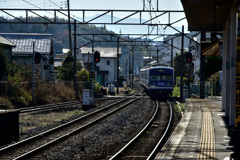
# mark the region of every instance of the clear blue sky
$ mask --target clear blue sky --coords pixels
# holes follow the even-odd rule
[[[70,8],[73,9],[111,9],[132,10],[143,10],[143,0],[70,0]],[[27,9],[25,8],[58,9],[61,7],[67,9],[66,0],[0,0],[0,4],[1,4],[0,8],[22,8]],[[160,10],[183,10],[182,5],[180,0],[159,0],[158,3],[159,3],[158,8]],[[109,25],[111,26],[107,26],[107,29],[112,30],[119,33],[120,29],[123,33],[133,32],[140,33],[146,32],[147,26],[142,27],[130,26],[115,26]],[[151,1],[151,8],[156,10],[157,6],[157,0],[145,0],[146,5],[145,9],[150,9],[149,1]],[[187,24],[186,20],[174,25],[177,27],[181,27],[183,24],[187,29]],[[176,19],[183,18],[184,14],[180,15],[176,14],[171,16],[172,19]],[[101,13],[94,12],[90,12],[85,16],[93,16]],[[142,19],[149,19],[150,14],[146,14],[142,15]],[[70,13],[77,17],[81,18],[82,14],[80,13]],[[113,16],[120,17],[125,13],[115,13]],[[157,20],[161,21],[167,20],[167,17],[163,17]],[[160,31],[168,33],[170,32],[174,33],[176,31],[170,30],[172,31],[164,31]],[[130,18],[139,18],[139,15],[137,15]],[[0,15],[8,16],[1,12],[0,12]],[[50,16],[52,15],[46,12],[46,16]],[[26,15],[23,11],[21,14]]]

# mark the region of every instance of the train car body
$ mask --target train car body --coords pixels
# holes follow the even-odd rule
[[[171,94],[174,87],[174,69],[170,67],[160,66],[154,66],[156,67],[145,68],[140,70],[140,75],[139,73],[140,81],[141,85],[145,88],[150,95],[156,95],[165,96],[169,96],[169,94]]]

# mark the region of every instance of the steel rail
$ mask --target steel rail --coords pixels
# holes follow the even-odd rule
[[[120,107],[119,107],[107,114],[105,114],[102,116],[82,126],[70,132],[68,132],[68,133],[61,136],[60,137],[53,140],[45,144],[30,151],[16,158],[14,158],[14,160],[18,160],[25,159],[30,156],[42,150],[43,150],[51,145],[53,145],[69,137],[91,125],[92,125],[114,113],[118,111],[128,105],[139,99],[139,97],[136,97],[138,98],[132,100],[129,102],[125,104]]]
[[[108,160],[112,160],[119,159],[120,156],[121,158],[122,153],[127,150],[129,146],[139,138],[146,130],[148,128],[155,117],[159,109],[158,101],[156,101],[157,105],[156,109],[152,117],[142,130],[130,141],[120,150]]]
[[[25,145],[26,144],[30,142],[30,141],[34,141],[39,139],[42,137],[46,136],[50,134],[66,127],[71,124],[75,124],[74,123],[79,121],[83,119],[101,111],[106,110],[111,107],[120,103],[122,103],[127,100],[131,99],[133,96],[126,98],[111,104],[103,108],[99,109],[95,111],[85,115],[81,117],[66,123],[51,129],[37,135],[30,137],[26,139],[13,144],[6,147],[0,149],[0,155],[7,153],[8,151],[16,149],[19,146]],[[19,157],[19,159],[23,159],[22,158],[34,153],[41,148],[43,148],[50,145],[50,143],[48,144],[46,144],[41,147],[38,147],[38,149],[35,149],[31,151],[27,154],[26,153]],[[76,128],[75,130],[70,132],[65,135],[65,137],[77,132]],[[129,102],[129,103],[125,104],[125,106],[128,104],[129,104],[138,99],[140,98],[138,97]],[[52,142],[51,145],[52,144],[60,140],[60,139],[57,140]],[[117,109],[115,109],[112,113],[117,111]],[[85,127],[88,125],[85,125],[81,127]],[[107,114],[102,117],[107,116]],[[63,139],[63,137],[60,138]],[[124,107],[123,105],[122,108]],[[110,112],[109,114],[111,114]]]
[[[57,103],[53,104],[43,105],[31,107],[29,107],[18,109],[20,110],[20,114],[28,113],[31,112],[42,111],[46,110],[53,109],[60,107],[65,107],[65,105],[74,105],[81,104],[81,101],[71,101],[67,102]]]
[[[169,121],[167,127],[167,128],[164,133],[162,137],[157,144],[151,153],[148,157],[147,160],[153,159],[155,156],[156,151],[159,147],[166,135],[169,130],[170,126],[172,122],[172,114],[173,116],[172,110],[172,106],[169,101],[167,101],[169,105],[170,111]]]

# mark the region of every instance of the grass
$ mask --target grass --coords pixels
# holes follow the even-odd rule
[[[181,112],[184,112],[185,110],[185,105],[183,103],[179,103],[175,105],[175,108],[177,112],[181,114]]]
[[[84,112],[81,110],[76,110],[72,111],[67,111],[57,112],[53,112],[46,114],[29,115],[21,116],[19,117],[19,121],[22,126],[22,131],[24,132],[33,128],[34,128],[38,127],[43,126],[64,120],[65,120],[72,116],[81,114]]]
[[[15,109],[14,105],[12,104],[8,97],[4,97],[6,96],[2,97],[0,95],[0,109]]]

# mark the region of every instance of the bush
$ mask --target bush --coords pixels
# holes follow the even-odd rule
[[[86,70],[82,69],[81,71],[77,71],[77,81],[80,81],[89,82],[90,80],[89,76],[89,72]]]
[[[35,93],[35,101],[36,105],[50,104],[55,103],[61,102],[70,101],[76,100],[75,96],[75,92],[73,86],[69,87],[63,84],[54,84],[44,81],[38,81],[36,86]]]
[[[93,86],[94,91],[94,95],[100,95],[101,89],[101,87],[99,83],[98,82],[94,82],[94,88]]]
[[[180,87],[179,87],[176,85],[173,90],[172,93],[172,97],[180,97]]]
[[[30,105],[32,100],[32,97],[29,91],[28,92],[28,88],[29,90],[28,85],[29,87],[28,83],[24,82],[23,76],[21,76],[20,72],[16,72],[13,76],[9,75],[8,78],[7,91],[8,89],[8,96],[10,97],[10,101],[15,105],[18,107],[25,107]]]

